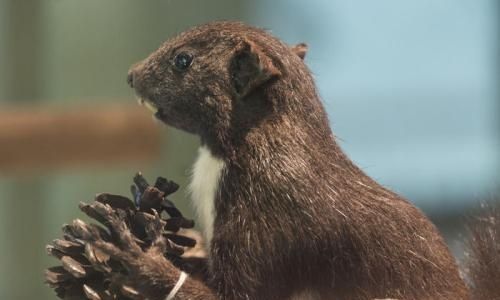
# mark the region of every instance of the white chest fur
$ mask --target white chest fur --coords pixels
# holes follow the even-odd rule
[[[207,246],[209,247],[213,232],[213,226],[215,215],[215,211],[214,202],[218,188],[221,175],[224,168],[224,161],[212,155],[208,148],[202,146],[199,150],[198,158],[194,164],[192,172],[192,178],[189,187],[194,208],[197,216],[197,220],[202,228],[205,240]]]

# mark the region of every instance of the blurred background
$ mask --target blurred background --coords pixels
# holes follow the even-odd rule
[[[185,187],[199,141],[195,137],[153,123],[149,112],[137,106],[125,79],[129,66],[145,57],[169,37],[193,25],[220,19],[241,20],[267,29],[289,43],[306,42],[310,48],[306,60],[314,74],[334,130],[346,152],[368,173],[386,186],[402,194],[426,212],[441,229],[456,255],[460,258],[464,216],[471,215],[481,200],[494,200],[500,193],[500,4],[495,0],[347,1],[319,1],[151,0],[146,2],[129,0],[62,0],[28,1],[0,0],[0,299],[55,299],[53,292],[43,284],[43,269],[57,262],[45,255],[44,244],[61,235],[60,226],[82,215],[76,205],[81,201],[91,201],[96,193],[103,191],[128,195],[132,176],[140,170],[152,181],[157,176],[166,176]],[[183,211],[190,211],[185,191],[181,190],[173,198]]]

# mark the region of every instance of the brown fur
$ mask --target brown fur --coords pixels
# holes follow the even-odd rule
[[[216,294],[219,299],[287,299],[303,291],[314,290],[323,299],[361,299],[384,298],[415,299],[468,299],[467,290],[459,274],[453,258],[435,227],[420,211],[403,198],[377,184],[347,158],[336,142],[310,73],[303,61],[305,45],[290,48],[267,32],[235,22],[214,22],[194,28],[168,41],[146,59],[131,70],[129,80],[139,95],[154,102],[160,109],[157,116],[167,124],[198,135],[214,155],[224,160],[226,165],[216,197],[216,215],[209,259],[209,277],[206,284],[215,294],[208,295],[189,284],[182,290],[182,299],[212,297]],[[175,69],[172,62],[176,54],[183,51],[191,53],[194,59],[190,68],[183,72]],[[178,273],[173,269],[166,280],[171,287],[176,282]]]
[[[466,273],[471,282],[471,290],[472,298],[478,300],[483,299],[500,300],[500,206],[485,205],[482,214],[469,222],[468,227],[470,236],[467,244],[466,261]]]

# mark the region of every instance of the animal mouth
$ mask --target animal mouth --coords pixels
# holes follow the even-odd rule
[[[153,116],[154,119],[160,121],[165,122],[165,116],[162,109],[158,107],[156,103],[149,99],[141,97],[137,98],[139,106],[143,106],[152,112]]]
[[[153,119],[156,123],[160,123],[164,125],[172,126],[174,127],[190,133],[197,133],[194,129],[189,126],[185,119],[179,118],[178,114],[171,114],[171,107],[160,107],[157,102],[148,98],[137,96],[137,98],[139,105],[143,106],[152,112]]]

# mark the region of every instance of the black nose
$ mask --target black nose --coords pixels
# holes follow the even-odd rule
[[[133,71],[129,71],[127,77],[127,82],[132,89],[134,86],[134,78]]]

